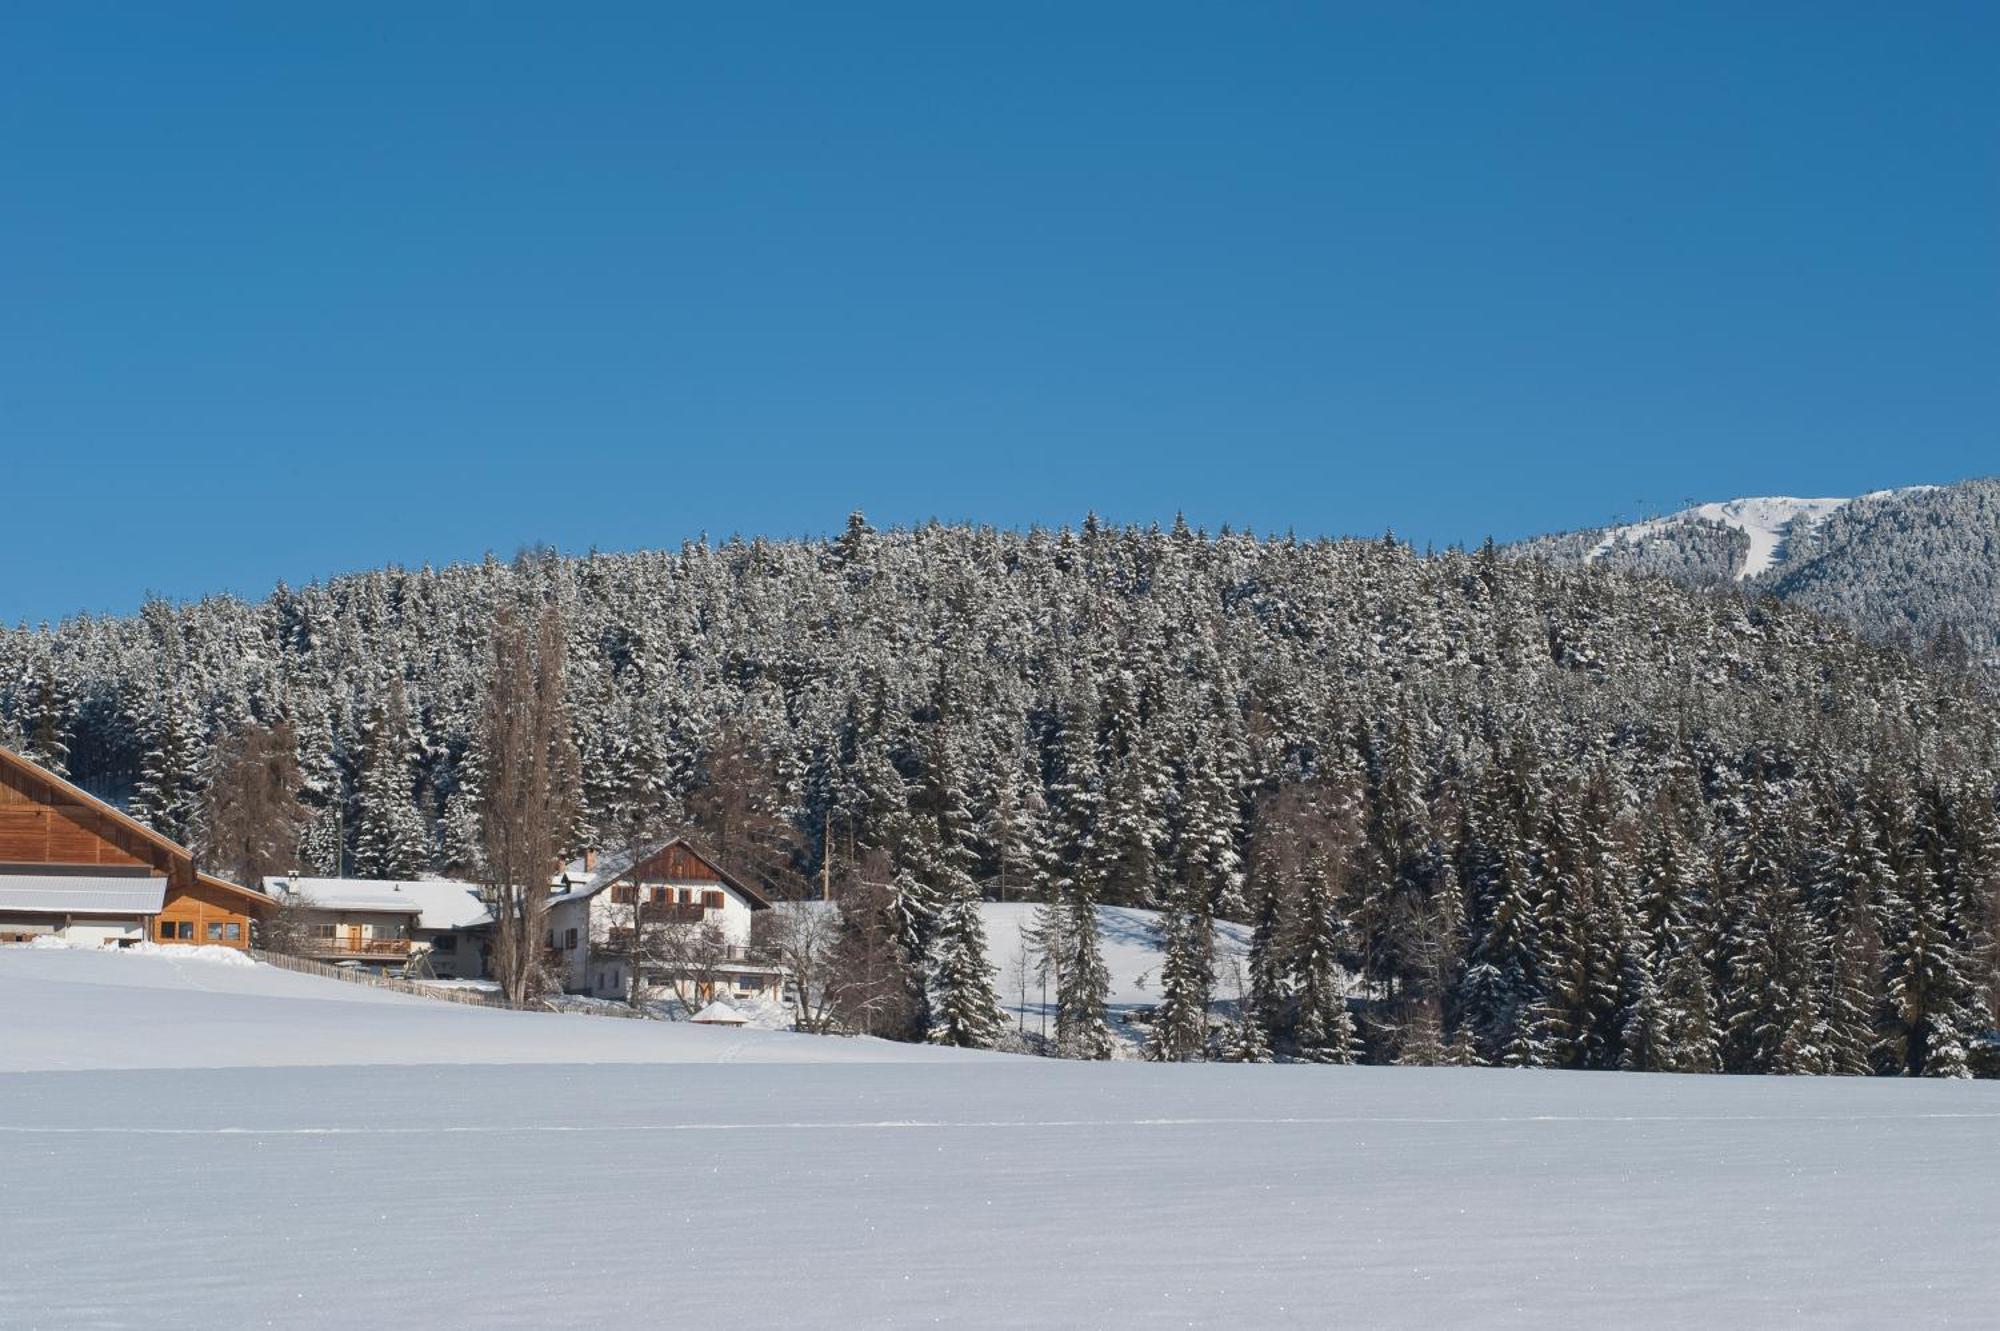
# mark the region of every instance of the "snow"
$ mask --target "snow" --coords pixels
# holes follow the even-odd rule
[[[1485,1070],[1063,1063],[693,1027],[457,1007],[275,970],[129,954],[44,951],[0,948],[0,1130],[7,1154],[0,1222],[0,1325],[550,1326],[744,1320],[808,1326],[1115,1326],[1944,1324],[1985,1320],[2000,1241],[1992,1183],[2000,1164],[2000,1085],[1977,1083],[1570,1074]]]
[[[999,1057],[919,1049],[875,1040],[850,1040],[561,1014],[486,1009],[292,972],[253,962],[227,949],[180,948],[71,950],[27,945],[0,947],[1,1073],[117,1068],[252,1067],[357,1064],[687,1062],[714,1061],[865,1061],[936,1057]],[[46,1019],[21,1020],[21,1014],[59,1013]],[[226,953],[231,963],[224,964],[201,953]]]
[[[418,927],[427,931],[450,931],[490,923],[491,916],[477,885],[448,879],[376,880],[285,876],[265,878],[264,891],[273,896],[297,896],[324,910],[419,913]]]
[[[1721,524],[1743,532],[1751,542],[1743,565],[1736,574],[1736,581],[1745,581],[1765,573],[1775,565],[1781,553],[1789,524],[1803,517],[1806,530],[1818,525],[1831,513],[1853,501],[1839,498],[1802,499],[1786,497],[1760,497],[1702,504],[1659,519],[1608,529],[1586,558],[1593,561],[1610,552],[1616,545],[1640,542],[1676,524],[1698,519]]]
[[[1158,911],[1106,906],[1096,909],[1102,950],[1111,983],[1107,1007],[1123,1053],[1137,1056],[1142,1034],[1119,1019],[1124,1014],[1159,1002],[1158,977],[1163,958]],[[990,962],[1000,970],[994,982],[1005,1012],[1017,1024],[1034,1033],[1054,1026],[1053,981],[1045,1007],[1040,979],[1030,971],[1024,993],[1017,959],[1024,931],[1032,927],[1036,906],[1029,903],[987,903],[980,906]],[[1252,929],[1241,924],[1219,923],[1215,926],[1216,999],[1234,1000],[1231,963],[1247,958]]]
[[[1750,542],[1744,563],[1735,576],[1739,583],[1765,574],[1784,559],[1787,536],[1812,531],[1836,511],[1852,503],[1879,500],[1936,488],[1930,485],[1872,492],[1855,498],[1753,497],[1701,504],[1661,518],[1607,529],[1586,558],[1592,562],[1609,553],[1616,545],[1640,542],[1678,523],[1699,520],[1728,526],[1744,533]]]

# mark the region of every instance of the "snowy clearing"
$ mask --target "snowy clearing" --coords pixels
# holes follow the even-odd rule
[[[1113,1031],[1121,1043],[1121,1052],[1137,1054],[1141,1032],[1119,1020],[1124,1013],[1156,1003],[1159,998],[1158,978],[1164,955],[1158,932],[1159,912],[1147,909],[1103,906],[1097,908],[1102,952],[1111,983],[1108,1004]],[[1045,1006],[1041,981],[1030,970],[1023,988],[1019,962],[1023,931],[1032,927],[1035,905],[1027,903],[987,903],[979,906],[990,962],[1000,970],[994,984],[1009,1018],[1032,1034],[1054,1023],[1053,991]],[[1215,925],[1216,999],[1235,999],[1231,966],[1247,957],[1251,933],[1249,926],[1225,922]]]
[[[732,1317],[782,1325],[1642,1325],[1987,1321],[2000,1241],[1990,1183],[2000,1166],[2000,1087],[1990,1084],[1358,1068],[1090,1065],[883,1047],[894,1062],[862,1066],[863,1043],[456,1007],[283,972],[136,957],[0,949],[0,1067],[94,1067],[0,1074],[7,1206],[0,1208],[0,1325],[645,1325]],[[380,1067],[375,1043],[452,1062]],[[143,1054],[151,1070],[111,1070]]]

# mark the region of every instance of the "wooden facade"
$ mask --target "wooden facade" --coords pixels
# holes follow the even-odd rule
[[[163,908],[145,922],[145,936],[152,941],[248,948],[253,920],[267,914],[272,904],[262,894],[199,872],[189,851],[119,811],[15,753],[0,748],[0,874],[53,868],[74,871],[96,868],[148,870],[166,879]]]

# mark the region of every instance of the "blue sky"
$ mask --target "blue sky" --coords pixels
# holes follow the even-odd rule
[[[858,506],[881,524],[935,517],[1005,523],[1156,519],[1470,543],[1738,493],[1832,494],[2000,471],[2000,6],[1791,5],[365,5],[12,6],[0,18],[0,563],[0,622],[269,586],[385,563],[449,562],[545,541],[570,550],[671,545],[697,532],[825,533]]]

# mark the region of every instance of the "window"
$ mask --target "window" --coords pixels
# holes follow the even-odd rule
[[[665,887],[657,886],[652,889],[652,901],[656,904],[668,904],[671,897],[671,889]]]
[[[175,922],[168,920],[162,919],[157,922],[157,936],[162,941],[172,941],[175,936]]]
[[[224,927],[224,937],[226,941],[241,941],[242,935],[242,926],[240,922],[229,922]]]
[[[448,934],[434,936],[432,940],[433,951],[441,953],[455,953],[458,941],[456,935]]]
[[[754,992],[762,987],[756,978],[749,975],[738,975],[735,979],[736,988],[740,991],[749,992]]]
[[[184,920],[177,923],[177,939],[192,942],[195,937],[194,921]]]
[[[719,891],[704,892],[704,904],[707,909],[717,911],[723,910],[725,906],[724,894]]]
[[[612,900],[614,904],[635,904],[637,900],[637,889],[631,885],[617,885],[612,888]]]
[[[218,942],[223,938],[222,926],[221,922],[209,922],[206,926],[206,940]]]
[[[578,930],[575,928],[571,928],[566,931],[564,946],[566,950],[574,950],[578,944]]]

